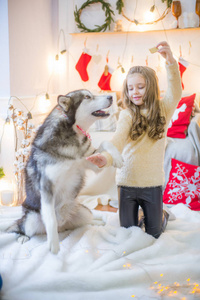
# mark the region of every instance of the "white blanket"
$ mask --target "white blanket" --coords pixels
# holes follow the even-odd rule
[[[3,300],[107,300],[154,299],[174,299],[199,299],[200,295],[200,270],[200,213],[192,211],[180,204],[170,209],[177,218],[169,222],[166,230],[157,240],[139,228],[133,227],[126,229],[119,226],[118,214],[105,212],[93,211],[95,218],[104,218],[105,226],[94,226],[90,225],[60,234],[60,252],[56,255],[51,254],[47,248],[46,236],[36,236],[23,245],[17,243],[15,234],[8,234],[1,232],[0,237],[0,273],[3,279],[3,285],[1,298]],[[4,229],[12,220],[20,216],[21,212],[20,207],[6,208],[0,206],[0,230]]]

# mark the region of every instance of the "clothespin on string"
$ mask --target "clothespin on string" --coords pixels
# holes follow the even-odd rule
[[[83,51],[87,53],[88,51],[88,50],[86,46],[87,38],[86,36],[84,43],[84,47]]]
[[[148,56],[147,56],[145,61],[146,65],[147,67],[148,65]]]
[[[191,53],[191,48],[192,46],[191,41],[189,41],[189,56]]]
[[[108,50],[106,57],[106,64],[104,70],[104,75],[107,76],[109,71],[108,61],[110,60],[108,58],[110,50]]]
[[[179,45],[179,52],[181,58],[182,56],[182,54],[181,45]]]

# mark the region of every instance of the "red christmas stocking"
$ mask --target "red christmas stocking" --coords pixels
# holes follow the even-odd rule
[[[182,89],[184,89],[184,85],[182,79],[183,74],[187,68],[187,67],[189,63],[186,61],[181,57],[180,56],[178,63],[180,72],[182,87]]]
[[[106,65],[103,73],[98,83],[98,85],[102,91],[103,90],[106,91],[111,90],[110,84],[111,76],[112,78],[112,73],[108,66],[109,65]]]
[[[75,67],[76,69],[79,73],[82,80],[82,81],[86,81],[85,82],[89,80],[89,77],[87,71],[87,67],[92,57],[92,56],[87,53],[83,52],[80,57]]]

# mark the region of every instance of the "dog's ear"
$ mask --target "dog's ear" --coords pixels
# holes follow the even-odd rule
[[[58,95],[58,103],[62,108],[66,113],[68,111],[70,106],[71,98],[67,96],[60,95],[59,97]]]

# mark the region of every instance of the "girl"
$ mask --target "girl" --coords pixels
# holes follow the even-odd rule
[[[166,60],[166,66],[168,82],[168,86],[166,94],[161,101],[157,78],[154,70],[145,66],[135,66],[130,69],[124,83],[122,94],[123,98],[123,102],[126,108],[121,111],[118,122],[116,131],[111,141],[118,149],[122,154],[124,162],[122,168],[117,170],[116,177],[116,182],[119,189],[119,208],[120,224],[125,227],[134,226],[138,226],[138,213],[139,205],[143,209],[144,217],[145,231],[156,238],[159,237],[162,231],[162,218],[163,212],[162,189],[164,181],[164,157],[166,134],[169,122],[181,97],[182,90],[179,70],[170,48],[167,42],[161,42],[157,45],[158,51]],[[91,162],[99,167],[109,166],[112,165],[112,158],[110,154],[106,152],[102,152],[102,154],[95,154],[87,158]]]

